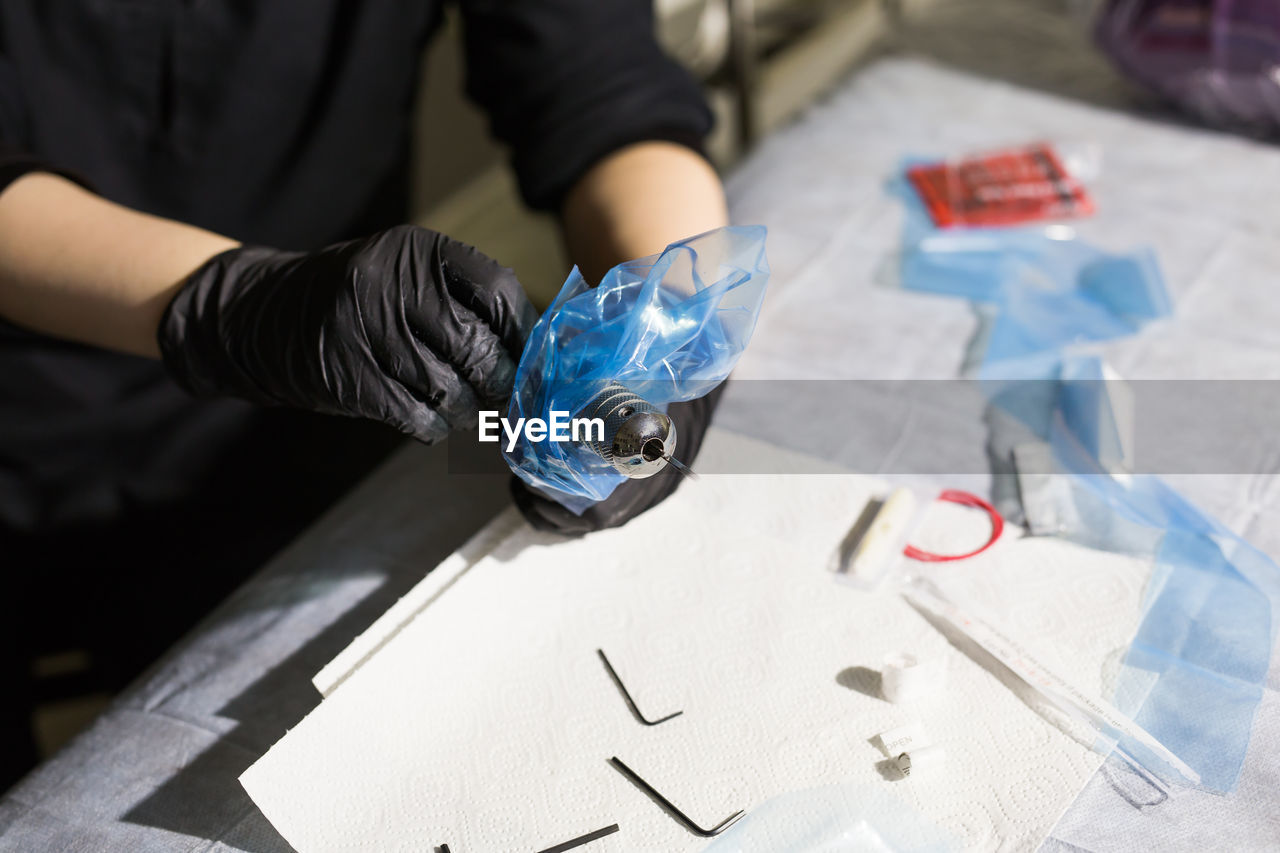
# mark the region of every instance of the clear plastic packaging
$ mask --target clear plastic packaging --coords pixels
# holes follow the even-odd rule
[[[1004,521],[992,505],[975,495],[959,490],[899,486],[882,499],[871,499],[829,559],[829,569],[843,582],[866,591],[877,589],[889,577],[901,575],[906,561],[931,562],[949,562],[968,559],[982,553],[1000,539],[1004,528]],[[985,543],[967,553],[938,554],[921,550],[909,542],[934,502],[952,503],[982,509],[990,519],[991,533]]]
[[[1126,656],[1114,703],[1197,773],[1204,788],[1222,793],[1233,789],[1250,741],[1253,719],[1263,695],[1277,632],[1274,616],[1280,606],[1280,571],[1272,560],[1194,506],[1157,477],[1109,471],[1098,458],[1097,434],[1123,433],[1113,394],[1091,392],[1113,375],[1098,359],[1068,359],[1060,366],[1061,382],[1041,434],[1047,448],[1038,452],[1037,468],[1050,460],[1054,473],[1018,470],[1020,481],[1030,476],[1037,480],[1032,506],[1041,528],[1054,524],[1053,534],[1093,547],[1152,556],[1154,567],[1148,586],[1142,622]],[[1168,764],[1139,742],[1120,737],[1119,746],[1157,775],[1170,779]],[[1015,386],[1006,386],[1000,405],[1016,410]]]
[[[902,590],[909,599],[925,608],[967,636],[1066,714],[1090,726],[1099,738],[1098,749],[1105,754],[1117,746],[1143,765],[1158,772],[1163,777],[1195,786],[1202,782],[1199,774],[1144,728],[1099,697],[1090,696],[1052,672],[1034,658],[1031,653],[998,628],[973,612],[963,610],[947,599],[928,581],[916,578]]]
[[[715,230],[670,245],[663,253],[613,267],[594,288],[574,268],[556,299],[534,327],[518,368],[507,420],[538,418],[550,423],[553,411],[576,417],[609,386],[620,385],[657,408],[706,395],[728,376],[752,335],[770,274],[765,253],[766,229],[762,226],[733,226]],[[582,441],[532,441],[523,433],[502,453],[511,469],[527,483],[577,513],[608,496],[626,477]]]
[[[902,288],[963,298],[978,303],[991,318],[977,375],[982,378],[1041,378],[1049,376],[1066,348],[1131,335],[1148,322],[1172,314],[1172,304],[1154,254],[1147,248],[1123,254],[1109,253],[1082,241],[1068,224],[1055,224],[1016,228],[1000,227],[941,229],[934,224],[924,202],[904,178],[895,185],[907,211],[898,276]]]
[[[1066,150],[1042,141],[1031,144],[959,156],[936,162],[914,164],[906,170],[907,179],[923,201],[934,224],[942,228],[957,227],[1011,226],[1049,220],[1087,216],[1094,212],[1094,203],[1085,185],[1086,176],[1096,175],[1100,156],[1098,146],[1070,146]]]
[[[1262,697],[1277,631],[1274,617],[1280,605],[1280,574],[1275,563],[1154,477],[1125,471],[1134,449],[1123,393],[1115,393],[1117,377],[1087,350],[1089,344],[1134,334],[1173,309],[1153,254],[1147,249],[1116,255],[1087,244],[1066,224],[1021,228],[937,229],[919,198],[901,179],[896,185],[907,209],[900,273],[904,288],[967,298],[978,305],[990,321],[978,370],[996,424],[1007,416],[1031,437],[1014,448],[1024,513],[1036,532],[1061,536],[1091,547],[1152,556],[1155,568],[1141,625],[1129,650],[1114,699],[1116,707],[1194,772],[1203,788],[1224,793],[1234,787],[1249,744],[1253,720]],[[1120,731],[1115,737],[1119,748],[1165,779],[1187,778],[1147,744]]]

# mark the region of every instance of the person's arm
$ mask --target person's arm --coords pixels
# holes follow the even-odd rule
[[[57,337],[144,356],[160,357],[156,334],[164,308],[190,274],[215,255],[239,245],[231,239],[192,226],[140,213],[113,203],[60,176],[44,172],[31,172],[17,179],[0,193],[0,315],[14,324]]]
[[[673,208],[684,191],[667,179],[680,172],[658,163],[665,158],[647,153],[685,147],[695,158],[714,122],[698,82],[662,50],[654,35],[655,23],[651,0],[565,0],[513,3],[508,0],[461,0],[468,95],[487,113],[493,135],[510,148],[512,163],[523,198],[531,208],[569,213],[565,206],[570,191],[591,203],[589,188],[600,174],[632,183],[642,170],[666,184]],[[700,186],[712,175],[705,163],[690,161]],[[630,149],[637,153],[636,162],[623,164],[616,159]],[[602,208],[612,218],[621,208],[609,203]],[[659,200],[661,192],[643,190],[649,201]]]
[[[588,281],[597,281],[606,271],[617,263],[661,252],[668,244],[727,224],[728,218],[721,181],[709,163],[687,146],[662,141],[634,143],[611,154],[590,168],[567,193],[560,212],[570,258],[578,264]]]
[[[621,262],[661,252],[668,244],[727,224],[728,218],[722,186],[714,170],[704,158],[686,146],[665,142],[641,142],[622,148],[594,164],[567,192],[560,213],[569,254],[589,281],[597,281],[610,268]],[[517,478],[512,478],[512,498],[534,528],[575,536],[622,524],[664,500],[679,486],[682,477],[671,467],[648,479],[625,481],[605,500],[576,515],[553,499],[533,491]],[[724,386],[702,398],[670,405],[667,410],[680,437],[679,456],[688,463],[695,459]]]
[[[652,0],[565,0],[513,3],[508,0],[460,0],[466,43],[468,93],[488,114],[494,136],[511,147],[512,162],[524,200],[534,209],[559,211],[570,256],[589,281],[596,281],[613,265],[660,251],[667,245],[726,224],[725,202],[719,180],[700,152],[714,119],[696,80],[662,51],[656,39]],[[663,501],[678,486],[680,476],[670,467],[650,478],[621,483],[609,497],[577,515],[513,477],[513,497],[527,520],[537,528],[575,535],[619,525]],[[713,394],[668,407],[680,437],[680,458],[687,463],[695,457],[719,395]]]
[[[471,247],[425,229],[402,226],[307,253],[246,246],[200,229],[122,208],[50,172],[32,172],[15,179],[0,195],[0,316],[32,330],[97,346],[162,358],[170,375],[186,390],[201,396],[234,395],[256,402],[378,420],[430,444],[475,420],[477,408],[501,407],[510,393],[517,360],[537,315],[513,274]]]

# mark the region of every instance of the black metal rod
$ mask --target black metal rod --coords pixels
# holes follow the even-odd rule
[[[540,853],[563,853],[619,831],[619,824],[613,824],[551,847],[538,852]]]
[[[609,760],[625,777],[648,795],[687,829],[700,837],[709,838],[720,834],[744,814],[744,810],[739,810],[710,829],[704,829],[686,815],[616,756]]]
[[[605,654],[602,649],[597,649],[598,654],[611,678],[621,693],[631,711],[638,721],[647,726],[655,726],[679,716],[684,712],[678,711],[656,720],[651,721],[644,717],[627,689]]]

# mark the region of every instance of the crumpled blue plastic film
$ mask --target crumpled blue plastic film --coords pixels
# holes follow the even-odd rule
[[[1234,788],[1244,761],[1277,634],[1276,613],[1280,611],[1280,572],[1273,561],[1191,504],[1156,476],[1125,473],[1122,443],[1107,391],[1108,374],[1091,350],[1091,344],[1137,334],[1149,323],[1172,313],[1172,304],[1153,254],[1145,248],[1118,255],[1080,240],[1071,225],[938,230],[903,176],[890,185],[907,209],[899,271],[903,288],[969,299],[991,320],[977,373],[992,409],[1019,421],[1051,461],[1052,473],[1036,477],[1038,491],[1030,502],[1023,482],[1023,506],[1033,527],[1092,547],[1150,557],[1154,568],[1140,624],[1115,688],[1115,704],[1198,774],[1201,788],[1223,793]],[[1118,747],[1158,776],[1176,782],[1180,775],[1133,738],[1120,738]],[[1030,519],[1030,505],[1042,523]]]
[[[907,180],[900,176],[890,186],[906,207],[899,275],[902,288],[963,298],[982,306],[993,318],[977,374],[983,378],[1043,378],[1049,376],[1064,350],[1075,346],[1133,335],[1149,322],[1172,314],[1172,304],[1153,251],[1144,247],[1125,253],[1109,253],[1078,238],[1072,225],[1055,224],[1027,227],[938,229]]]
[[[659,408],[706,395],[728,376],[753,334],[769,275],[763,226],[727,226],[670,245],[662,253],[615,266],[593,288],[575,267],[552,305],[535,325],[518,367],[507,418],[550,418],[553,411],[576,416],[608,383],[618,382]],[[510,469],[526,483],[577,513],[608,497],[626,478],[589,449],[575,442],[531,441],[522,433],[510,450],[501,449]]]
[[[1068,360],[1062,368],[1070,384],[1063,383],[1047,437],[1057,469],[1069,476],[1070,516],[1083,521],[1107,516],[1158,532],[1153,555],[1154,572],[1147,588],[1143,619],[1127,653],[1116,689],[1116,704],[1199,774],[1202,788],[1222,793],[1234,789],[1247,751],[1254,717],[1261,701],[1277,632],[1274,614],[1280,607],[1280,572],[1273,561],[1189,502],[1156,476],[1143,475],[1114,476],[1102,470],[1090,445],[1090,432],[1111,416],[1103,408],[1106,396],[1081,393],[1104,382],[1101,364],[1093,359]],[[1059,535],[1098,547],[1122,550],[1124,528],[1114,523],[1105,526],[1083,523],[1064,528]],[[1120,746],[1161,777],[1176,779],[1159,759],[1144,753],[1141,745],[1122,741]]]
[[[1273,561],[1204,513],[1155,476],[1111,471],[1098,458],[1108,456],[1109,436],[1118,432],[1106,387],[1108,373],[1096,357],[1062,358],[1053,381],[985,383],[992,405],[1020,419],[1048,448],[1053,470],[1038,496],[1024,495],[1044,518],[1054,518],[1053,534],[1092,547],[1151,558],[1153,571],[1147,586],[1140,626],[1128,649],[1115,688],[1115,705],[1195,771],[1201,788],[1222,793],[1234,789],[1249,745],[1253,721],[1262,697],[1277,632],[1274,614],[1280,611],[1280,572]],[[1164,780],[1179,781],[1183,776],[1135,738],[1119,737],[1120,749]]]

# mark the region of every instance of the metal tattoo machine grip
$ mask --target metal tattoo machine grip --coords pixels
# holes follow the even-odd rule
[[[579,515],[629,479],[655,476],[668,465],[689,476],[694,476],[674,455],[677,429],[662,408],[702,397],[726,379],[752,335],[768,279],[764,226],[727,226],[671,244],[660,254],[618,264],[593,285],[575,267],[556,298],[532,330],[518,365],[507,418],[539,419],[547,424],[569,412],[576,418],[601,419],[586,435],[571,436],[569,441],[535,440],[522,433],[501,450],[510,468],[525,483]]]
[[[677,436],[674,422],[656,407],[621,384],[615,382],[608,385],[584,407],[579,417],[602,420],[604,426],[603,436],[588,430],[588,437],[583,444],[627,478],[640,479],[653,476],[664,468],[675,452]]]

